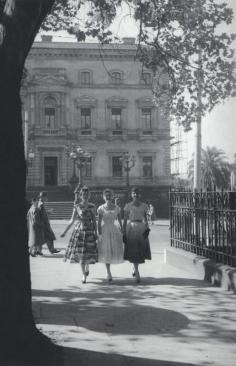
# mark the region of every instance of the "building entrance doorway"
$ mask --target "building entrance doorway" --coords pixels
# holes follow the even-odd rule
[[[45,186],[57,186],[58,182],[58,158],[56,157],[45,157],[44,160],[44,182]]]

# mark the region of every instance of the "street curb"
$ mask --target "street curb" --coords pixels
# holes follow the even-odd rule
[[[183,249],[171,248],[165,248],[165,263],[169,264],[180,269],[183,269],[197,277],[198,279],[203,280],[215,286],[218,286],[228,291],[232,291],[236,294],[236,268],[231,267],[223,264],[214,262],[214,261],[201,256],[197,256],[196,254],[184,251]]]

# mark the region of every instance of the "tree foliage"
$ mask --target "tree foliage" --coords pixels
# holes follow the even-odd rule
[[[235,96],[235,85],[234,62],[232,45],[235,38],[235,34],[229,34],[220,31],[220,26],[230,24],[233,18],[233,13],[226,3],[215,0],[92,0],[34,0],[43,3],[52,2],[52,8],[45,19],[41,19],[43,29],[47,31],[51,30],[56,31],[63,29],[77,36],[78,41],[84,41],[88,36],[96,38],[101,44],[110,42],[115,39],[109,27],[115,19],[119,8],[125,2],[129,7],[131,16],[136,20],[139,30],[137,37],[137,56],[142,62],[144,66],[152,70],[154,74],[153,93],[156,104],[164,111],[168,111],[170,117],[175,119],[188,130],[192,123],[196,121],[199,115],[203,115],[209,112],[218,104],[227,98]],[[30,0],[0,0],[0,17],[4,6],[11,6],[15,3],[26,3]],[[0,36],[4,31],[0,29]]]
[[[231,24],[233,17],[233,13],[226,3],[212,0],[127,0],[130,10],[130,16],[134,17],[139,27],[139,32],[137,36],[137,56],[142,61],[144,66],[152,70],[154,74],[153,91],[156,104],[169,114],[187,129],[197,120],[197,116],[207,114],[218,104],[227,98],[235,96],[235,85],[234,64],[232,45],[235,38],[235,34],[229,34],[220,31],[220,25]],[[111,42],[114,38],[109,28],[116,16],[118,8],[122,5],[122,0],[93,0],[89,1],[83,0],[59,0],[54,2],[53,10],[44,23],[43,27],[47,30],[67,29],[70,33],[74,33],[81,42],[88,36],[96,37],[101,43]],[[201,99],[199,104],[199,92],[201,92]],[[82,10],[83,17],[79,16]]]
[[[219,189],[228,189],[230,182],[231,166],[228,162],[224,151],[215,147],[207,147],[206,150],[202,149],[201,163],[201,167],[202,187],[206,189],[212,188],[214,185]],[[188,171],[188,175],[191,181],[193,181],[194,169],[194,158],[189,162]]]

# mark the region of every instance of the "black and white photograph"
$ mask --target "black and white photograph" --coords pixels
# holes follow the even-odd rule
[[[236,159],[236,0],[0,0],[0,366],[236,366]]]

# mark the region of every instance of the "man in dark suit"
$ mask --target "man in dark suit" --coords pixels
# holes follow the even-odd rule
[[[43,191],[39,193],[39,199],[38,206],[40,218],[42,225],[42,238],[43,236],[42,245],[46,243],[51,254],[57,253],[61,251],[56,249],[54,247],[54,240],[56,240],[55,234],[54,233],[51,227],[48,215],[45,207],[44,202],[47,201],[47,192]]]

